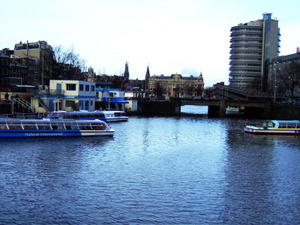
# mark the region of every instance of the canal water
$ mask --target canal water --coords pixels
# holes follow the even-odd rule
[[[300,224],[300,137],[292,136],[274,136],[245,134],[243,130],[244,120],[238,119],[211,119],[202,114],[202,108],[198,116],[183,116],[179,118],[149,117],[131,117],[128,122],[116,123],[111,125],[115,130],[114,138],[51,138],[0,140],[0,225],[14,224],[89,224],[226,224],[230,225],[239,224]]]

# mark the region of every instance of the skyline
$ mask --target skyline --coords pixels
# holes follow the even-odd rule
[[[230,28],[239,24],[255,20],[262,19],[262,14],[266,12],[272,13],[272,19],[278,19],[281,34],[280,55],[293,54],[300,45],[298,28],[300,24],[297,10],[300,5],[296,0],[281,2],[268,1],[260,2],[256,0],[242,3],[235,0],[223,1],[189,0],[182,1],[156,0],[149,2],[145,0],[129,0],[125,1],[117,0],[106,1],[86,0],[83,4],[81,1],[57,0],[42,2],[36,0],[20,1],[0,1],[2,12],[0,19],[1,27],[4,32],[0,39],[0,49],[7,48],[13,49],[15,44],[20,42],[45,40],[53,47],[61,45],[66,48],[71,48],[85,60],[87,67],[92,67],[97,74],[121,75],[124,71],[126,61],[129,65],[130,79],[144,79],[147,67],[150,66],[150,75],[169,75],[177,73],[187,76],[192,75],[197,76],[202,72],[206,88],[222,81],[228,84],[229,62]]]

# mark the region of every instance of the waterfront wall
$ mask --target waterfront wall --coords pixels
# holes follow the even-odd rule
[[[10,114],[11,112],[11,103],[8,101],[3,101],[1,102],[0,103],[0,114]]]
[[[272,119],[278,119],[295,120],[300,120],[300,105],[272,105],[271,108],[269,115],[269,118]]]
[[[300,120],[300,105],[282,104],[274,104],[270,102],[266,102],[263,107],[245,107],[243,113],[238,115],[245,118],[269,119],[273,119],[292,120]],[[226,102],[222,102],[218,105],[214,105],[208,106],[208,116],[211,117],[225,117],[227,116],[225,112],[227,107]]]
[[[175,101],[156,101],[140,100],[138,103],[138,114],[149,116],[175,116],[180,114],[180,103]]]

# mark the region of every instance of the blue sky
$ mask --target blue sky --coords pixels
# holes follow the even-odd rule
[[[204,77],[205,87],[221,81],[228,82],[230,28],[241,23],[261,19],[264,12],[272,12],[272,17],[278,19],[281,32],[281,55],[292,54],[300,44],[300,17],[299,12],[300,2],[295,0],[278,1],[278,0],[253,1],[220,0],[104,0],[17,0],[0,0],[0,25],[1,29],[0,44],[0,49],[7,48],[13,49],[15,44],[19,42],[44,40],[53,46],[61,45],[67,48],[73,48],[86,62],[87,67],[92,66],[97,73],[115,74],[119,75],[123,73],[125,62],[129,62],[130,79],[143,79],[149,64],[151,75],[179,73],[186,75],[199,75],[201,71]]]

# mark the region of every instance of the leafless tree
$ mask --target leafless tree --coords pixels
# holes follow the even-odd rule
[[[56,69],[56,73],[58,77],[58,78],[71,79],[81,79],[81,72],[85,70],[86,70],[85,61],[79,56],[80,55],[75,53],[73,48],[68,49],[64,48],[61,45],[54,47],[54,58],[57,64]]]
[[[300,62],[295,61],[291,61],[293,62],[284,65],[278,69],[277,73],[279,78],[277,84],[278,88],[278,92],[284,95],[289,98],[293,98],[297,95],[299,95],[300,83]]]

